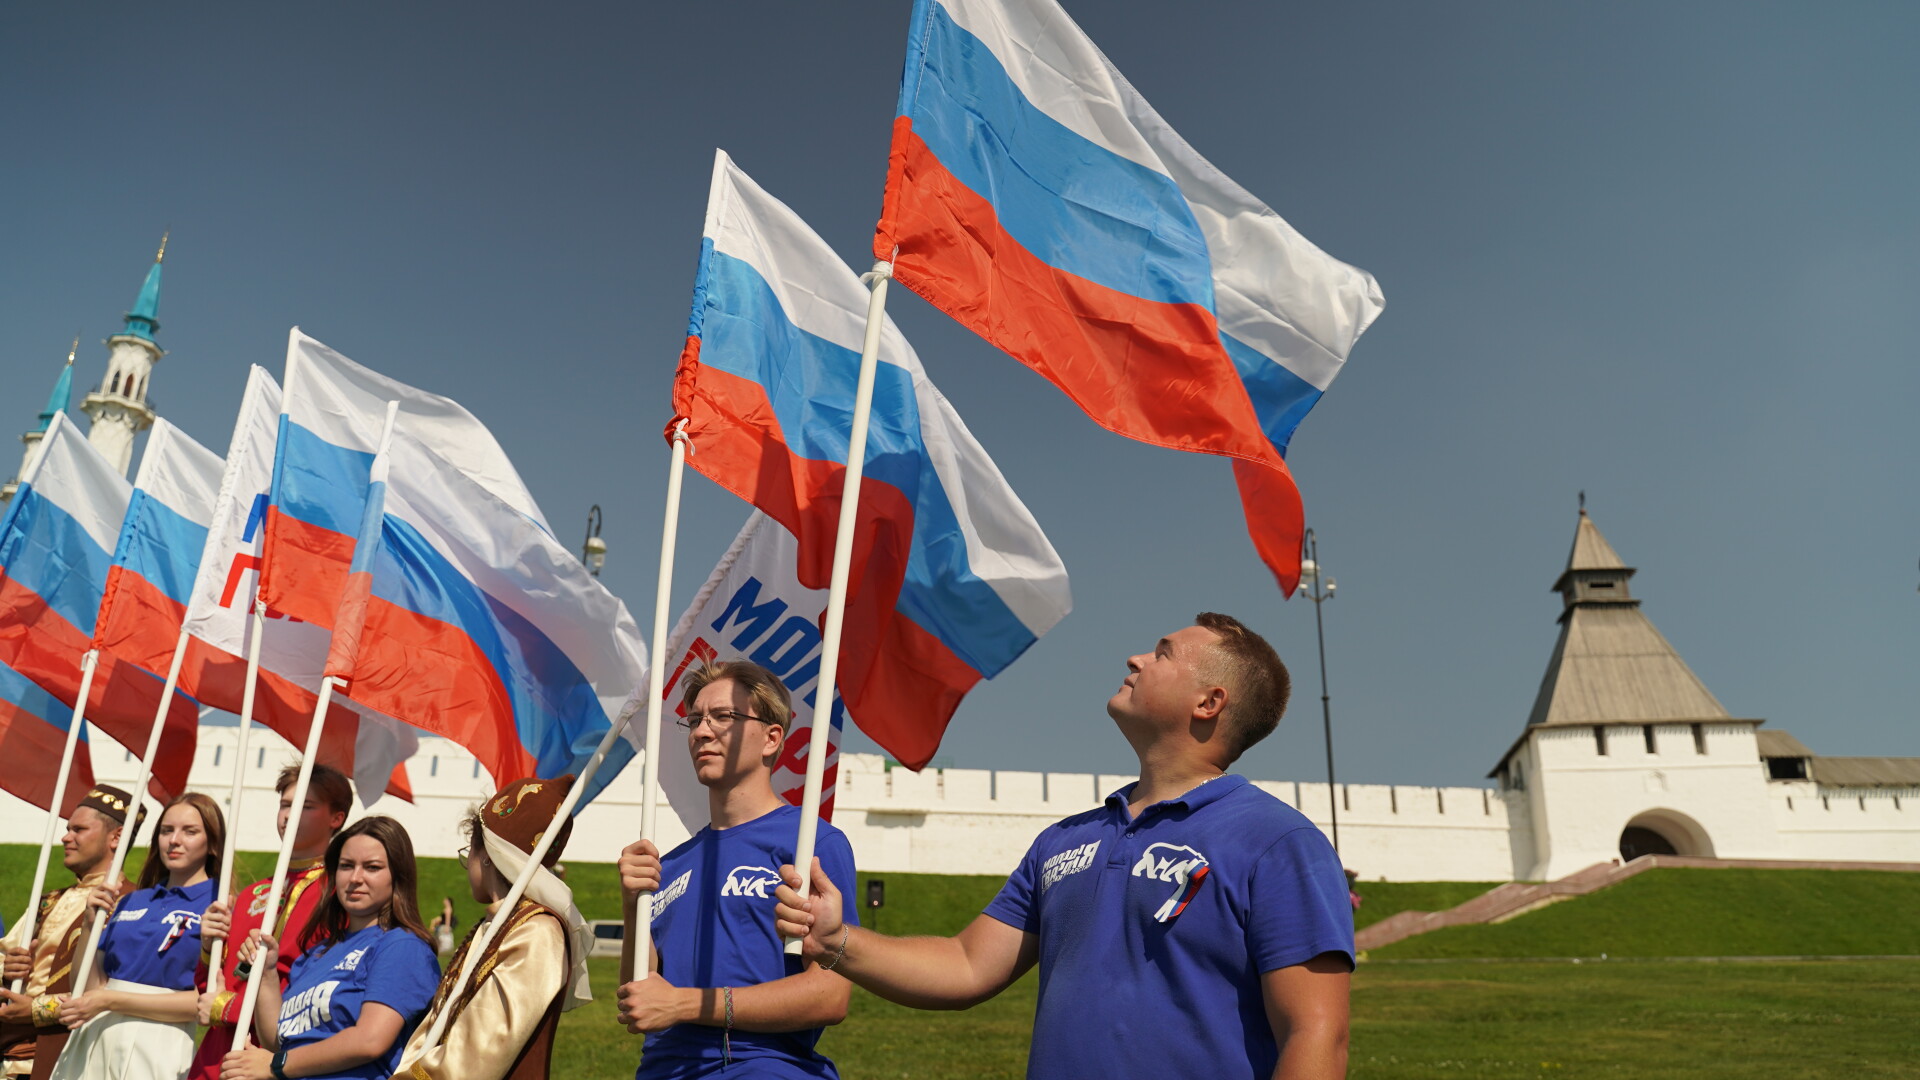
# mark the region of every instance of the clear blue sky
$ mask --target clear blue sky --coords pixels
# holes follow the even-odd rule
[[[1522,727],[1555,636],[1553,582],[1573,536],[1576,491],[1629,564],[1648,613],[1735,715],[1764,717],[1825,753],[1918,755],[1920,373],[1920,141],[1915,132],[1920,6],[1889,4],[1076,2],[1068,9],[1192,144],[1328,250],[1380,278],[1388,308],[1292,444],[1291,459],[1340,596],[1325,607],[1340,776],[1353,782],[1476,783]],[[0,14],[0,432],[29,425],[75,332],[83,341],[77,384],[92,385],[164,227],[171,226],[154,397],[162,413],[221,450],[249,362],[277,369],[294,323],[364,363],[461,400],[496,429],[564,540],[575,541],[590,503],[605,507],[609,584],[647,622],[657,550],[671,372],[682,340],[712,149],[717,144],[858,262],[877,214],[905,31],[906,3],[195,6],[9,5]],[[1072,572],[1077,610],[1012,669],[968,698],[938,761],[953,766],[1128,772],[1133,759],[1101,711],[1125,657],[1203,609],[1228,610],[1269,634],[1296,670],[1296,708],[1241,769],[1263,779],[1323,776],[1312,605],[1281,600],[1246,541],[1226,463],[1140,446],[1099,431],[1050,386],[899,290],[893,312],[939,383],[1046,527]],[[689,481],[677,592],[689,597],[746,513],[744,505],[697,477]]]

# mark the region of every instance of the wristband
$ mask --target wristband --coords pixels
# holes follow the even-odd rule
[[[46,994],[34,1000],[31,1010],[36,1027],[60,1027],[58,1018],[60,1003],[58,995]]]
[[[732,992],[730,987],[722,987],[725,1004],[725,1026],[723,1030],[723,1069],[730,1066],[730,1039],[731,1031],[734,1021],[734,1016]]]
[[[285,1071],[288,1049],[284,1047],[275,1052],[271,1060],[270,1070],[274,1080],[290,1080]]]

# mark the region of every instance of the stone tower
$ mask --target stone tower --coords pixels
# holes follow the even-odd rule
[[[1535,880],[1554,879],[1602,862],[1652,853],[1723,857],[1766,857],[1779,847],[1754,732],[1761,720],[1733,717],[1647,617],[1628,587],[1633,574],[1582,507],[1567,564],[1553,587],[1563,601],[1559,634],[1525,730],[1492,773],[1505,791],[1523,793],[1531,826],[1531,870],[1527,852],[1516,852],[1516,875]]]
[[[162,271],[167,239],[164,234],[159,250],[121,332],[108,339],[110,354],[106,375],[101,384],[86,396],[81,407],[91,420],[89,440],[124,475],[130,466],[135,436],[152,425],[155,414],[148,402],[149,380],[154,366],[165,352],[153,339],[159,328],[157,316]]]
[[[77,335],[45,408],[39,414],[37,426],[21,435],[21,440],[25,445],[21,466],[15,477],[0,488],[0,505],[9,501],[32,466],[46,432],[54,416],[66,411],[71,406],[72,366],[77,353],[78,339]]]

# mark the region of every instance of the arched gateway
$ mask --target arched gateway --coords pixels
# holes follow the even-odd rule
[[[1645,855],[1674,855],[1712,857],[1714,853],[1711,839],[1697,821],[1676,811],[1662,809],[1645,812],[1635,816],[1622,831],[1619,840],[1619,851],[1623,862]]]

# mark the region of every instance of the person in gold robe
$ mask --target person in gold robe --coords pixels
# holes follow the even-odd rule
[[[514,781],[483,803],[467,820],[468,847],[462,852],[472,894],[489,909],[446,965],[441,984],[426,1015],[404,1049],[394,1080],[546,1080],[559,1014],[591,999],[585,962],[593,939],[566,886],[553,872],[571,832],[572,820],[563,822],[525,894],[511,913],[502,911],[504,899],[554,819],[575,778],[570,775],[554,780],[527,778]],[[476,964],[474,973],[450,1007],[448,999],[477,940],[495,920],[508,920]],[[433,1046],[427,1041],[442,1012],[452,1008],[443,1037]]]
[[[84,917],[89,896],[105,881],[113,848],[126,821],[131,797],[119,788],[97,784],[73,811],[62,839],[62,864],[77,879],[74,885],[50,891],[42,897],[32,942],[25,939],[26,922],[16,925],[0,942],[5,951],[4,987],[0,987],[0,1050],[4,1050],[4,1076],[46,1080],[70,1033],[59,1020],[60,996],[71,993],[73,958],[86,932]],[[24,978],[23,993],[12,992],[13,981]],[[132,888],[123,878],[117,890],[123,895]]]

